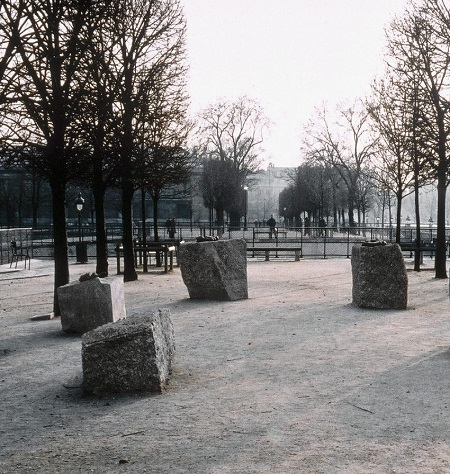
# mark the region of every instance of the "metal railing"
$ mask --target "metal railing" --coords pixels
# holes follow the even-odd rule
[[[330,228],[312,227],[308,228],[278,227],[276,232],[271,239],[269,227],[254,227],[240,228],[220,226],[198,225],[177,225],[175,240],[194,241],[197,237],[209,235],[218,236],[222,239],[245,239],[249,245],[254,247],[261,243],[277,246],[290,247],[302,247],[302,257],[350,257],[353,245],[370,240],[383,240],[391,242],[395,240],[395,228],[391,227]],[[53,258],[53,236],[52,227],[44,227],[36,229],[26,228],[0,229],[0,264],[10,263],[11,255],[10,241],[16,241],[18,246],[27,247],[32,258]],[[107,226],[108,251],[111,256],[115,256],[115,246],[122,241],[122,226],[117,224]],[[95,237],[95,228],[85,225],[81,230],[81,239],[87,243],[88,257],[95,258],[96,254]],[[74,257],[76,253],[75,247],[80,238],[80,229],[75,226],[67,228],[69,257]],[[405,225],[401,230],[401,242],[413,242],[416,237],[415,229]],[[432,243],[436,236],[436,228],[426,228],[421,231],[421,241]],[[168,231],[163,223],[158,229],[159,240],[169,241]],[[147,242],[154,240],[153,226],[149,223],[146,227]],[[134,238],[138,239],[142,237],[142,227],[135,225],[133,229]]]

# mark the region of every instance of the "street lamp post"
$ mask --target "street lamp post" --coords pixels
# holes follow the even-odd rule
[[[247,221],[248,203],[248,186],[244,186],[244,203],[245,207],[244,218],[244,231],[248,230],[247,229]]]
[[[86,263],[88,259],[87,258],[87,244],[83,243],[82,238],[81,213],[83,209],[85,200],[83,198],[80,191],[75,201],[76,209],[78,213],[78,218],[79,240],[76,246],[76,253],[77,263]]]
[[[84,199],[81,194],[81,191],[78,195],[77,199],[75,201],[76,208],[78,213],[78,219],[79,239],[80,244],[82,241],[81,219],[81,213],[83,209],[84,205]]]

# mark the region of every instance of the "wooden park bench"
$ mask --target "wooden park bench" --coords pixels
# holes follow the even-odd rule
[[[287,252],[294,253],[295,257],[295,261],[300,261],[302,254],[302,247],[273,247],[253,246],[251,247],[247,247],[247,252],[251,252],[253,258],[256,252],[264,252],[265,256],[265,261],[270,261],[270,253],[275,253],[275,257],[278,258],[278,252]]]
[[[416,242],[400,242],[399,246],[400,245],[402,252],[410,252],[410,257],[412,257],[413,252],[419,250],[419,252],[430,252],[430,257],[431,259],[434,255],[436,251],[436,246],[435,242],[426,243],[422,241],[420,244],[419,248],[416,247]]]

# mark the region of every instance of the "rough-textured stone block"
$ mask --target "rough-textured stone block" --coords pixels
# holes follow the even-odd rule
[[[84,384],[86,390],[95,394],[138,391],[161,392],[168,379],[171,372],[175,349],[174,332],[169,309],[164,309],[145,314],[135,314],[123,320],[105,325],[86,333],[82,337],[82,360]]]
[[[353,288],[352,286],[353,303],[361,307],[385,309],[405,309],[407,305],[407,289],[408,285],[406,269],[400,247],[396,244],[376,245],[363,245],[354,245],[352,252],[351,262],[352,266]]]
[[[179,261],[183,280],[192,299],[231,300],[248,299],[246,244],[245,240],[233,239],[229,240],[189,243],[181,244],[179,251]]]
[[[61,322],[63,331],[69,333],[77,333],[82,334],[106,323],[117,321],[126,317],[123,278],[115,277],[100,278],[96,277],[82,282],[78,281],[72,282],[57,289],[58,300],[61,313]]]

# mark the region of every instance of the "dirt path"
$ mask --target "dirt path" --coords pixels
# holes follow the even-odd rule
[[[448,281],[433,279],[433,272],[409,273],[409,309],[402,311],[362,310],[351,305],[351,263],[346,258],[295,262],[248,262],[249,300],[233,302],[202,302],[189,300],[178,269],[171,274],[148,274],[125,286],[127,313],[144,308],[169,307],[174,324],[177,349],[173,378],[165,393],[157,396],[141,395],[84,398],[81,391],[81,338],[62,334],[60,320],[31,321],[29,317],[50,311],[53,278],[48,266],[32,262],[32,273],[0,274],[0,472],[193,473],[450,473],[450,330]],[[73,278],[93,268],[71,265]]]

